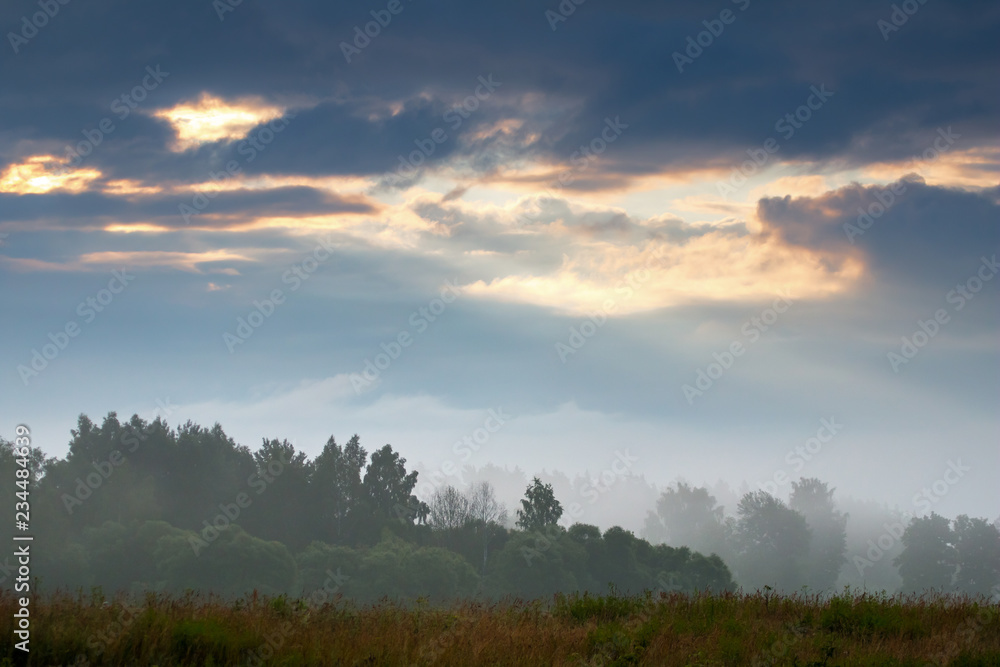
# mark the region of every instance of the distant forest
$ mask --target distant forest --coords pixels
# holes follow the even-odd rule
[[[758,590],[831,593],[846,582],[888,592],[935,591],[995,596],[1000,592],[1000,530],[985,519],[960,516],[952,521],[936,514],[906,520],[887,510],[866,517],[868,532],[848,533],[848,515],[835,503],[833,488],[813,477],[793,482],[788,502],[763,491],[745,492],[729,517],[708,489],[677,483],[664,491],[646,516],[643,538],[617,526],[603,530],[581,522],[565,527],[563,507],[550,484],[532,478],[516,508],[503,505],[489,482],[477,481],[462,489],[441,485],[427,499],[415,496],[418,475],[389,444],[369,453],[356,435],[341,445],[332,436],[314,460],[285,440],[265,439],[256,451],[236,444],[218,424],[209,429],[189,422],[173,430],[160,417],[150,423],[135,416],[124,424],[111,412],[100,427],[81,414],[65,459],[48,458],[37,448],[29,454],[33,571],[43,591],[101,588],[106,593],[209,591],[234,598],[251,592],[307,597],[318,592],[360,601],[515,597],[538,598],[571,591],[605,592]],[[13,443],[0,440],[0,482],[6,526],[14,527],[18,460]],[[17,565],[0,559],[0,587],[13,587]]]

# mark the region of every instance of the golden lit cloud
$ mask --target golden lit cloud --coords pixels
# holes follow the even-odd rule
[[[153,116],[167,121],[176,132],[176,139],[171,149],[179,153],[204,143],[224,140],[236,140],[245,137],[251,129],[263,123],[281,116],[284,112],[284,108],[269,104],[260,98],[241,98],[230,102],[206,93],[202,93],[195,102],[181,103],[171,108],[154,112]]]
[[[711,218],[717,218],[721,216],[737,217],[745,219],[751,215],[756,208],[756,204],[729,202],[721,199],[714,195],[697,194],[699,195],[691,195],[671,200],[670,205],[673,210],[694,213]]]
[[[64,171],[67,159],[50,155],[39,155],[26,158],[23,162],[12,164],[0,173],[0,192],[16,194],[42,194],[55,190],[76,193],[86,191],[94,180],[101,176],[101,172],[93,168],[86,168]]]
[[[824,175],[812,174],[810,175],[803,175],[779,177],[757,186],[749,189],[748,194],[749,201],[756,207],[756,202],[763,198],[789,196],[793,198],[806,197],[819,197],[827,193],[837,186]]]
[[[328,192],[334,195],[362,195],[367,193],[375,183],[374,179],[351,176],[321,176],[317,177],[297,175],[280,176],[260,175],[249,176],[239,174],[229,178],[218,180],[209,180],[187,186],[199,192],[233,192],[243,190],[266,190],[284,187],[308,187]]]
[[[510,118],[497,121],[491,124],[486,124],[472,132],[462,136],[462,140],[467,143],[481,141],[499,135],[513,135],[523,127],[524,123],[523,119],[517,119]]]
[[[924,158],[894,162],[884,162],[867,166],[859,171],[863,177],[878,182],[891,183],[910,173],[916,173],[923,177],[928,184],[949,187],[993,187],[998,183],[997,171],[1000,164],[1000,146],[982,146],[964,150],[949,150],[934,157],[934,153],[929,154],[932,159]]]
[[[0,255],[0,262],[17,271],[36,271],[85,272],[102,271],[125,266],[134,270],[155,267],[164,267],[188,272],[233,275],[239,275],[239,271],[232,267],[202,267],[203,264],[222,262],[255,262],[259,260],[247,256],[223,250],[196,253],[161,251],[111,251],[86,253],[71,261],[57,262],[26,258],[13,258]]]
[[[84,266],[123,266],[149,268],[154,267],[165,267],[189,272],[204,273],[201,264],[220,262],[250,262],[257,261],[247,256],[223,250],[201,252],[139,251],[110,251],[83,254],[79,259],[79,263]],[[226,273],[231,275],[239,272],[229,267],[209,270],[212,273]]]
[[[113,224],[105,226],[102,230],[112,233],[123,233],[127,234],[134,233],[162,233],[172,231],[169,227],[147,223],[135,223],[131,224]]]
[[[240,174],[224,181],[208,181],[195,187],[200,191],[215,189],[219,190],[230,189],[240,189],[263,190],[284,187],[304,186],[340,195],[349,193],[360,194],[370,190],[377,180],[371,177],[348,175],[314,176],[300,175],[271,175],[263,174],[250,177]]]
[[[136,180],[128,179],[119,179],[105,182],[101,190],[103,193],[113,195],[155,195],[164,193],[168,189],[158,185],[148,185]]]
[[[13,270],[23,272],[33,271],[54,272],[63,272],[78,271],[82,269],[75,263],[66,263],[54,262],[31,258],[17,258],[0,255],[0,263]]]
[[[324,232],[338,231],[372,246],[417,249],[423,234],[440,232],[438,224],[426,220],[415,214],[409,205],[412,201],[407,203],[384,207],[375,213],[343,213],[294,217],[290,216],[274,216],[257,218],[243,226],[231,230],[283,229],[295,234],[316,234]]]
[[[627,314],[705,300],[732,301],[768,298],[781,291],[787,291],[799,298],[821,298],[847,290],[863,274],[863,265],[859,258],[839,257],[839,266],[831,267],[830,258],[783,245],[772,239],[711,232],[682,244],[652,243],[641,249],[601,243],[581,248],[572,256],[566,255],[562,266],[550,275],[511,275],[490,281],[476,281],[466,287],[467,293],[478,297],[545,306],[573,314],[584,314],[600,308],[609,300],[615,302],[615,314]]]

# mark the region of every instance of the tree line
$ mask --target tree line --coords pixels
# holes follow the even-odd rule
[[[727,517],[708,489],[677,483],[663,493],[645,520],[645,535],[654,541],[687,545],[694,549],[719,554],[732,570],[737,583],[752,591],[767,586],[784,591],[808,590],[813,592],[832,591],[847,580],[871,589],[908,593],[937,592],[988,596],[1000,600],[1000,528],[984,519],[961,515],[953,521],[932,512],[929,516],[908,518],[895,512],[860,510],[877,517],[868,530],[849,535],[847,528],[849,514],[840,510],[834,500],[834,489],[816,478],[804,478],[792,483],[788,503],[765,491],[747,492],[738,501],[736,516]],[[879,585],[893,580],[885,572],[891,566],[900,583],[893,586]]]
[[[369,453],[356,434],[342,445],[332,436],[313,460],[286,440],[264,439],[256,451],[235,443],[218,424],[209,429],[190,422],[172,429],[162,419],[121,421],[111,412],[100,426],[81,415],[64,459],[50,458],[36,447],[28,458],[34,541],[33,571],[43,589],[182,592],[189,589],[238,596],[254,590],[270,594],[304,595],[324,589],[358,600],[519,596],[533,598],[574,590],[606,591],[609,584],[622,591],[731,589],[736,585],[721,558],[647,542],[617,527],[603,532],[589,525],[559,526],[562,510],[550,487],[536,480],[527,489],[513,526],[489,483],[464,492],[445,486],[424,502],[414,495],[418,473],[407,469],[406,460],[388,444]],[[13,527],[16,458],[12,444],[0,441],[0,484],[8,526]],[[0,586],[13,586],[13,569],[0,562]]]
[[[64,458],[50,458],[37,448],[29,454],[32,530],[35,535],[33,569],[43,588],[181,592],[189,589],[238,596],[253,590],[273,594],[306,595],[321,588],[358,600],[519,596],[531,599],[569,591],[720,591],[734,588],[831,591],[851,563],[845,526],[848,516],[833,503],[833,490],[815,478],[795,482],[788,504],[765,492],[748,492],[739,500],[736,516],[727,516],[708,490],[679,483],[666,490],[646,519],[644,539],[616,525],[606,530],[586,524],[563,525],[564,511],[551,486],[533,478],[513,514],[497,497],[490,482],[478,482],[464,490],[442,485],[424,500],[415,496],[418,475],[389,444],[369,453],[356,434],[342,445],[332,436],[313,460],[286,440],[264,439],[256,451],[238,444],[217,424],[209,429],[190,422],[171,429],[162,419],[121,421],[111,412],[99,426],[81,414]],[[906,589],[990,594],[1000,580],[1000,532],[986,521],[963,516],[952,522],[933,514],[897,528],[901,551],[893,560]],[[12,444],[0,439],[0,481],[7,524],[13,531],[16,458]],[[14,579],[11,562],[0,562],[0,586],[11,587]]]

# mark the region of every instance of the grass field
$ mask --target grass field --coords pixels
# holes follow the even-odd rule
[[[33,665],[711,665],[1000,665],[1000,607],[979,600],[929,597],[909,598],[859,594],[826,598],[761,594],[609,596],[561,596],[549,601],[457,604],[445,609],[418,603],[406,607],[389,602],[360,608],[340,600],[321,604],[283,598],[249,597],[235,602],[190,595],[182,598],[150,595],[136,605],[95,594],[60,595],[32,601],[30,658]],[[4,664],[23,664],[13,644],[15,598],[6,592],[0,599]]]

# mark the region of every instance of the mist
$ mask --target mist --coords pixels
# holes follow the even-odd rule
[[[537,597],[559,593],[672,592],[770,591],[829,596],[846,589],[890,594],[928,592],[994,596],[1000,593],[1000,521],[962,515],[948,519],[932,512],[920,515],[845,496],[815,477],[790,480],[790,495],[718,482],[700,487],[681,480],[661,488],[638,473],[636,457],[623,447],[604,470],[571,476],[557,470],[443,465],[440,471],[410,468],[404,451],[389,444],[368,450],[358,434],[340,442],[331,435],[319,454],[312,458],[285,439],[263,438],[258,448],[237,444],[218,423],[209,429],[190,421],[172,428],[161,417],[149,422],[136,415],[122,423],[112,411],[99,426],[81,414],[64,458],[52,457],[30,443],[30,430],[21,426],[16,441],[2,440],[4,494],[15,508],[19,487],[32,485],[35,571],[42,590],[100,589],[112,594],[198,590],[236,598],[257,590],[272,595],[304,596],[335,584],[337,595],[361,602],[390,598],[405,604],[424,598],[441,604],[461,598]],[[510,417],[495,411],[455,454],[462,458]],[[957,483],[965,470],[955,466],[946,480]],[[16,580],[8,573],[2,584],[13,589]]]

